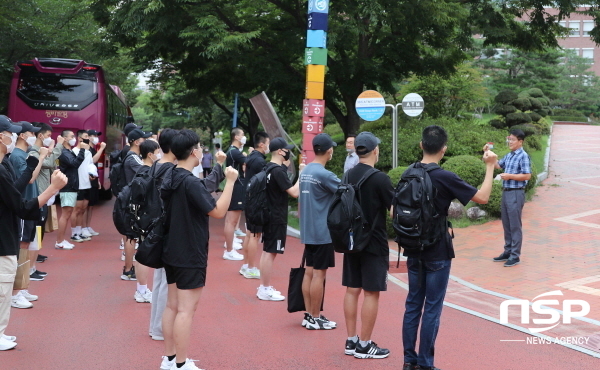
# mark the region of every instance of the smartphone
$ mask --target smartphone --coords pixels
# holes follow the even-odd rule
[[[90,140],[88,139],[82,139],[82,140],[85,144],[89,144],[90,142]]]

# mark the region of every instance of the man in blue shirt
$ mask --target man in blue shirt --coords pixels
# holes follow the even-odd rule
[[[326,163],[331,160],[333,153],[333,147],[337,145],[328,134],[322,133],[314,137],[312,143],[315,154],[315,159],[305,167],[300,177],[300,193],[299,198],[301,241],[305,246],[304,258],[306,258],[306,268],[302,288],[306,311],[302,325],[311,330],[332,329],[336,327],[336,323],[325,318],[320,312],[323,297],[326,274],[329,267],[335,267],[335,260],[334,249],[327,225],[327,216],[330,205],[341,181],[334,173],[325,169]]]
[[[525,193],[524,189],[531,177],[531,168],[529,155],[522,148],[525,135],[523,131],[519,129],[515,129],[510,131],[508,142],[511,152],[506,155],[494,165],[498,169],[503,168],[505,172],[500,175],[503,181],[503,190],[501,204],[501,216],[504,232],[504,252],[499,256],[492,259],[496,262],[506,261],[503,266],[510,267],[520,264],[520,258],[523,235],[522,234],[522,211],[525,201]],[[483,148],[487,150],[487,146]]]

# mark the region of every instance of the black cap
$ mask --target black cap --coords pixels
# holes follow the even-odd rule
[[[0,115],[0,132],[8,131],[9,132],[15,133],[19,133],[22,131],[22,127],[14,124],[10,118],[4,115]]]
[[[30,122],[25,121],[21,121],[16,123],[16,124],[22,126],[22,130],[21,133],[28,132],[36,133],[40,131],[41,129],[41,127],[37,127],[33,126]]]
[[[88,130],[88,135],[100,136],[102,133],[92,129],[93,130]]]
[[[138,126],[134,123],[130,123],[126,124],[123,130],[125,134],[125,135],[129,135],[129,133],[133,130],[137,128],[138,129],[142,129],[142,126]]]
[[[270,141],[269,149],[271,153],[281,149],[286,149],[290,150],[294,147],[292,144],[288,144],[283,138],[279,137],[277,137]]]
[[[151,136],[153,132],[145,132],[137,128],[136,128],[129,132],[128,137],[128,141],[131,142],[137,140],[141,138],[147,138]]]
[[[314,137],[312,141],[313,149],[315,151],[324,152],[333,147],[338,145],[336,144],[328,134],[324,133],[320,133]]]
[[[362,155],[366,154],[372,151],[380,144],[380,140],[373,134],[369,132],[361,132],[356,136],[354,146],[355,144],[356,152],[357,154]]]

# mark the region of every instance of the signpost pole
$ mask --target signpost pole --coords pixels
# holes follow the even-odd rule
[[[396,168],[397,166],[397,106],[392,104],[385,104],[386,107],[391,107],[392,109],[392,153],[393,151],[392,160],[392,168]]]

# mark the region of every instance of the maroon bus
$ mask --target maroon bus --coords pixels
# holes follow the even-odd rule
[[[122,129],[128,121],[132,121],[131,112],[120,89],[105,82],[102,66],[79,60],[52,58],[36,58],[28,61],[20,61],[16,63],[11,85],[11,91],[9,96],[8,115],[13,121],[44,122],[54,127],[54,138],[66,129],[75,131],[83,129],[88,130],[93,129],[102,133],[99,141],[108,143],[103,156],[98,162],[99,174],[104,189],[108,190],[110,186],[108,178],[108,154],[113,150],[122,149],[125,143],[125,138]]]

